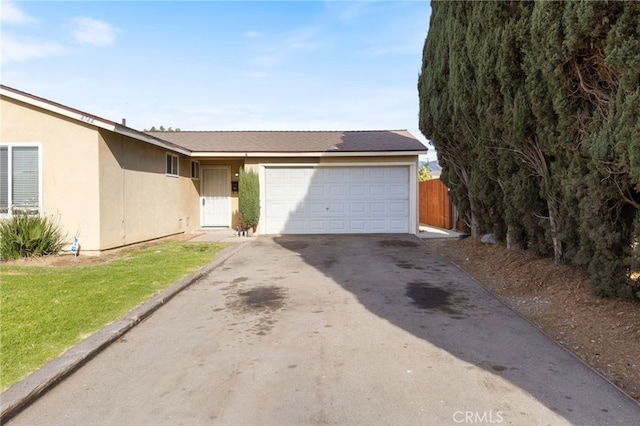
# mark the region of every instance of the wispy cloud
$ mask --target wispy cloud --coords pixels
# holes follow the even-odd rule
[[[72,34],[76,42],[82,44],[88,44],[96,46],[105,46],[112,45],[121,29],[115,27],[108,23],[95,19],[87,17],[78,17],[73,20],[77,27]]]
[[[30,37],[23,37],[16,36],[5,29],[1,32],[0,55],[1,53],[0,63],[5,64],[13,62],[23,62],[30,59],[44,58],[63,54],[67,53],[67,49],[61,44],[54,41],[46,41],[40,40]],[[4,24],[21,25],[25,25],[37,22],[37,19],[29,15],[25,12],[13,2],[9,1],[2,1],[0,4],[0,21]]]
[[[37,21],[36,19],[30,16],[20,9],[14,2],[2,0],[0,7],[0,20],[1,22],[17,24],[25,24]]]
[[[30,39],[18,39],[6,34],[2,38],[2,42],[1,51],[2,55],[1,62],[4,64],[12,62],[22,62],[30,59],[43,58],[65,54],[69,51],[66,47],[56,42],[46,41],[41,41]]]
[[[275,40],[269,41],[267,45],[263,48],[261,53],[254,56],[250,59],[250,63],[254,66],[265,67],[270,67],[280,65],[284,62],[291,56],[297,53],[309,53],[321,48],[326,44],[320,40],[320,29],[316,27],[302,27],[294,30],[286,34]]]
[[[303,28],[299,28],[287,36],[284,40],[284,46],[286,50],[290,52],[295,51],[312,51],[323,46],[322,42],[318,40],[319,28],[313,27],[307,27]]]
[[[352,1],[347,2],[331,2],[328,4],[335,4],[338,15],[337,15],[339,20],[345,22],[349,22],[359,18],[366,12],[366,8],[370,2],[364,1]]]
[[[263,35],[259,32],[255,31],[247,31],[243,34],[245,38],[250,39],[256,39],[261,37]]]

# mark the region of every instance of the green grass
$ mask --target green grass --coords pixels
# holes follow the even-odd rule
[[[90,266],[56,267],[11,266],[1,265],[0,274],[0,389],[5,389],[107,324],[112,322],[166,287],[210,262],[225,245],[204,243],[166,242],[138,252],[132,252],[120,259],[107,263]]]

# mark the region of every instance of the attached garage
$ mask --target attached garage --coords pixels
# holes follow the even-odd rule
[[[265,167],[265,233],[270,234],[396,233],[409,233],[410,214],[409,209],[410,172],[408,166],[361,166],[341,167],[331,166],[317,167]]]
[[[266,234],[418,233],[418,193],[417,176],[419,155],[427,153],[425,146],[406,130],[378,130],[374,131],[235,131],[155,132],[151,134],[190,151],[192,160],[197,160],[203,173],[199,180],[208,182],[207,170],[214,169],[225,175],[212,177],[211,184],[200,187],[200,205],[204,217],[217,217],[217,222],[201,220],[201,227],[225,226],[230,222],[232,227],[242,226],[239,208],[237,183],[240,168],[258,173],[260,188],[260,217],[257,234]],[[211,201],[220,200],[219,206]]]

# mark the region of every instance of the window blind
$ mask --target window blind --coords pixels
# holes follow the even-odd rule
[[[9,182],[8,177],[8,147],[4,146],[0,148],[0,214],[4,214],[8,213],[8,202],[9,204],[8,195],[8,186]]]
[[[31,207],[38,207],[39,192],[38,147],[14,147],[12,149],[12,202],[13,206],[20,207],[26,206]]]

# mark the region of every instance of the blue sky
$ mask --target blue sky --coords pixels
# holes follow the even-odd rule
[[[429,1],[134,1],[1,1],[1,79],[3,84],[116,121],[126,118],[128,126],[141,130],[153,126],[177,127],[183,130],[354,130],[407,129],[424,141],[418,129],[418,102],[417,83],[430,14]]]

